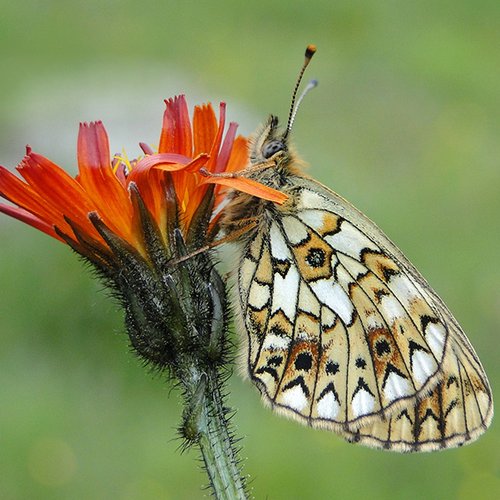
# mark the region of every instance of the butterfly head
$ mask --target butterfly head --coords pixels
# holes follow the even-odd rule
[[[266,122],[256,133],[253,139],[250,151],[250,157],[252,164],[259,164],[273,159],[277,161],[287,156],[288,150],[288,135],[279,128],[279,122],[278,117],[271,115]]]

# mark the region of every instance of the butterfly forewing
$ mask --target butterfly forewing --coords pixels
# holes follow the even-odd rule
[[[240,312],[249,337],[248,371],[265,398],[275,409],[315,426],[330,428],[355,441],[396,450],[425,450],[457,445],[480,434],[490,422],[492,403],[488,383],[476,354],[450,312],[417,271],[373,223],[343,199],[317,182],[289,173],[284,191],[292,201],[281,207],[268,205],[255,232],[245,242],[239,269]]]

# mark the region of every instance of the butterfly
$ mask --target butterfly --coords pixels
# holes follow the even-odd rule
[[[252,219],[254,226],[238,239],[238,263],[236,309],[240,322],[248,337],[245,362],[249,376],[274,411],[313,427],[331,430],[352,442],[394,451],[429,451],[458,446],[474,440],[486,430],[492,420],[493,404],[489,383],[478,356],[450,311],[421,275],[402,253],[372,221],[339,195],[303,173],[297,155],[290,147],[288,137],[298,105],[292,110],[300,79],[316,48],[308,46],[306,60],[295,88],[288,125],[284,131],[280,129],[278,119],[272,116],[254,136],[250,149],[251,164],[244,175],[286,194],[289,198],[282,206],[235,191],[230,195],[220,224],[229,232]]]

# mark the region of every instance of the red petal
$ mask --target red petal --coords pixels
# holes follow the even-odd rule
[[[155,169],[151,169],[146,171],[134,181],[147,208],[156,222],[162,234],[166,225],[166,204],[164,178],[164,172]]]
[[[183,95],[165,101],[166,107],[163,118],[163,124],[158,151],[161,153],[176,153],[187,156],[192,156],[192,136],[191,125],[185,96]]]
[[[239,136],[235,139],[229,160],[227,166],[225,170],[227,172],[234,172],[242,170],[246,167],[249,161],[248,146],[248,141],[244,136]]]
[[[232,121],[225,136],[225,137],[217,159],[214,171],[215,173],[219,173],[225,171],[230,157],[233,146],[238,125]]]
[[[132,208],[127,191],[113,171],[109,153],[109,144],[107,134],[101,122],[86,124],[81,124],[78,139],[78,145],[79,181],[91,199],[103,221],[115,232],[134,245],[135,239],[132,234],[131,222],[132,214]]]
[[[202,167],[206,166],[210,158],[211,157],[207,154],[203,153],[194,158],[187,166],[186,164],[186,172],[190,172],[190,173],[199,171]]]
[[[287,195],[279,191],[264,185],[254,180],[243,177],[224,177],[212,176],[205,178],[202,182],[202,184],[207,183],[212,183],[225,186],[244,192],[253,196],[280,204],[282,204],[288,199]]]
[[[13,207],[0,203],[0,212],[17,219],[47,234],[52,237],[64,242],[54,231],[54,226],[47,223],[38,217],[25,210],[21,208]]]
[[[191,158],[185,156],[180,154],[170,153],[158,153],[156,154],[148,155],[137,162],[134,166],[130,174],[131,179],[132,179],[152,168],[158,168],[162,167],[163,170],[172,171],[176,171],[184,169],[191,162]]]
[[[86,214],[83,209],[86,204],[79,191],[80,186],[60,168],[43,157],[31,153],[25,157],[18,168],[31,185],[24,183],[14,175],[0,166],[0,194],[4,197],[20,207],[19,209],[5,206],[2,211],[39,229],[54,237],[59,238],[52,229],[54,225],[64,228],[68,227],[62,215],[67,214],[75,220],[82,220],[89,231],[95,234],[95,230],[91,227],[86,218]],[[70,196],[71,202],[69,206],[67,196]],[[77,190],[72,189],[77,185]]]
[[[45,207],[44,200],[40,198],[38,194],[28,185],[22,181],[5,168],[0,166],[0,196],[8,200],[17,205],[26,209],[40,217],[49,221],[52,215]]]
[[[43,218],[49,223],[63,227],[65,226],[63,214],[90,229],[90,224],[86,223],[88,212],[94,209],[92,202],[79,184],[60,167],[41,155],[32,152],[25,157],[17,168],[19,172],[29,184],[30,190],[38,195],[38,201],[30,194],[31,199],[44,209],[34,211],[31,207],[16,201],[17,204]],[[50,219],[42,215],[44,212],[49,214]]]
[[[193,124],[194,146],[194,155],[197,155],[201,153],[208,153],[211,149],[218,130],[217,121],[214,111],[210,103],[200,106],[196,106],[194,109]]]
[[[219,108],[219,121],[217,133],[210,150],[210,159],[207,165],[207,170],[214,172],[221,144],[224,131],[225,123],[225,118],[226,104],[223,102],[221,102]]]
[[[78,160],[80,171],[83,169],[100,169],[109,167],[111,160],[109,152],[109,143],[107,134],[102,122],[98,122],[86,123],[80,124],[78,140]]]

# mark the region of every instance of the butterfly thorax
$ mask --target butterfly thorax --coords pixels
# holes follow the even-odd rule
[[[293,149],[289,145],[286,133],[279,129],[277,117],[271,115],[266,123],[251,137],[249,150],[250,164],[244,171],[245,176],[267,186],[289,195],[289,199],[284,204],[280,206],[273,203],[236,190],[228,194],[228,201],[220,221],[220,226],[226,234],[239,229],[252,221],[257,222],[256,231],[263,225],[267,225],[277,211],[289,211],[293,205],[294,199],[291,191],[296,184],[292,180],[294,174],[300,171],[301,163]],[[249,238],[254,232],[249,231]]]

